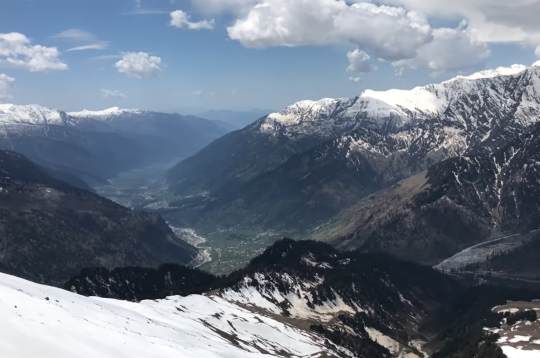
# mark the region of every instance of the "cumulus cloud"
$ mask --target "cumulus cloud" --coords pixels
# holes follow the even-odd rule
[[[11,86],[15,80],[15,79],[5,74],[1,73],[0,74],[0,100],[5,99],[10,97],[9,92]]]
[[[228,13],[239,14],[247,12],[252,7],[257,4],[260,0],[192,0],[191,2],[194,8],[202,12],[209,14]]]
[[[214,19],[210,20],[192,21],[190,20],[190,16],[185,12],[181,10],[177,10],[170,13],[170,25],[174,27],[187,29],[192,30],[210,30],[214,29],[214,23],[215,23]]]
[[[347,67],[347,71],[353,73],[357,73],[355,74],[369,72],[374,68],[370,62],[371,58],[366,52],[358,49],[347,52],[347,58],[349,62],[349,66]]]
[[[161,58],[157,56],[153,56],[145,52],[128,52],[123,54],[122,58],[114,64],[118,72],[119,72],[138,79],[154,77],[161,71]]]
[[[55,35],[54,34],[54,38],[64,41],[72,46],[66,51],[71,52],[75,51],[96,50],[101,50],[107,48],[109,43],[106,41],[99,40],[96,35],[87,31],[79,29],[73,28],[61,32]]]
[[[124,93],[118,90],[110,89],[100,89],[100,93],[102,97],[107,98],[116,98],[123,99],[127,98],[127,95]]]
[[[361,79],[361,75],[364,73],[370,72],[375,69],[374,65],[371,62],[371,58],[366,52],[359,49],[355,49],[347,52],[347,57],[349,64],[347,68],[347,72],[352,76],[349,79],[354,82],[359,82]]]
[[[5,64],[26,69],[32,72],[36,72],[52,70],[64,70],[69,67],[60,60],[60,54],[56,47],[47,47],[40,45],[33,45],[29,39],[23,34],[14,32],[12,33],[0,33],[0,64]]]
[[[536,57],[540,58],[540,46],[537,46],[535,50],[535,53]]]
[[[540,43],[540,23],[537,18],[540,11],[540,0],[514,0],[510,1],[496,0],[455,0],[451,1],[443,0],[383,0],[387,3],[402,5],[421,12],[433,17],[455,19],[465,18],[469,24],[472,32],[479,41],[488,42],[518,42],[536,45]]]
[[[408,67],[414,68],[421,67],[426,68],[434,72],[452,71],[474,67],[487,59],[490,54],[488,46],[484,43],[474,38],[468,30],[460,28],[456,29],[446,28],[440,28],[433,31],[433,40],[419,48],[415,58],[395,62],[394,65],[399,68]]]
[[[265,0],[252,7],[250,11],[227,29],[231,39],[237,40],[247,47],[322,45],[341,43],[351,43],[383,59],[394,60],[414,57],[419,46],[430,41],[432,29],[425,17],[418,13],[394,6],[380,6],[365,2],[350,4],[342,0]]]

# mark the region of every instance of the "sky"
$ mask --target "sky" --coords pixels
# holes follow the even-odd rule
[[[364,89],[408,88],[447,79],[458,74],[517,63],[532,64],[540,54],[540,22],[536,21],[540,10],[540,0],[443,0],[82,0],[0,0],[0,103],[37,104],[66,110],[97,109],[115,106],[166,111],[191,112],[226,109],[234,110],[279,109],[298,100],[359,95]]]

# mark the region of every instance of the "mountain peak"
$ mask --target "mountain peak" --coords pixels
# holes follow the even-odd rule
[[[283,111],[269,114],[265,119],[260,122],[260,131],[272,135],[279,133],[284,134],[290,137],[295,136],[318,135],[322,137],[334,136],[336,131],[348,130],[369,124],[379,126],[386,126],[390,124],[400,127],[412,121],[425,119],[441,115],[459,99],[482,93],[488,94],[486,81],[497,81],[492,85],[500,87],[500,91],[504,91],[502,81],[506,81],[511,77],[520,76],[528,72],[533,73],[535,78],[540,76],[534,69],[540,65],[540,61],[530,66],[515,64],[511,66],[485,70],[468,75],[461,75],[439,83],[416,87],[411,89],[365,90],[357,97],[349,98],[324,98],[316,101],[310,100],[302,100],[287,107]],[[533,99],[535,91],[526,91],[531,98],[524,102],[523,106],[527,106],[530,101],[539,102],[540,98]],[[462,107],[465,111],[472,110],[473,103],[468,103],[469,109]],[[503,99],[498,97],[493,100],[503,103]],[[524,85],[529,87],[536,85],[532,82]]]
[[[17,124],[46,125],[50,124],[55,125],[63,125],[68,123],[69,119],[65,112],[34,104],[27,105],[7,104],[0,104],[0,123],[5,124]]]

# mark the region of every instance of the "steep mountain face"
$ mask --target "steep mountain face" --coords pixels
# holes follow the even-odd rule
[[[486,143],[494,137],[500,137],[502,131],[511,133],[537,121],[539,100],[537,89],[540,85],[540,67],[534,66],[529,68],[517,66],[511,70],[480,73],[467,77],[458,77],[439,84],[416,88],[410,91],[392,90],[381,92],[368,90],[356,98],[324,99],[317,101],[301,101],[278,113],[272,113],[241,131],[233,134],[203,151],[197,156],[179,164],[171,173],[171,183],[179,194],[209,190],[248,181],[260,174],[270,171],[287,161],[293,155],[315,147],[329,140],[342,137],[347,141],[343,145],[349,149],[348,154],[379,155],[384,158],[400,152],[405,152],[415,161],[432,158],[436,160],[455,154],[464,152],[467,148]],[[227,160],[216,169],[212,169],[209,154],[225,150],[230,154]],[[221,175],[197,186],[194,178],[204,170]],[[275,149],[285,145],[288,149],[269,154],[267,149]],[[360,128],[359,133],[350,134]],[[248,167],[250,174],[244,175]]]
[[[222,289],[220,295],[228,300],[271,313],[285,316],[299,325],[304,325],[323,335],[335,344],[343,346],[349,350],[357,357],[423,357],[422,346],[426,339],[421,327],[427,316],[449,301],[460,289],[458,284],[429,268],[400,261],[385,255],[364,254],[357,252],[338,252],[326,244],[308,241],[300,242],[282,239],[252,261],[246,268],[230,275],[226,289]]]
[[[157,215],[131,211],[108,200],[50,177],[45,171],[15,152],[0,151],[0,264],[3,271],[40,282],[58,284],[63,282],[86,267],[102,266],[110,268],[122,266],[156,266],[166,263],[177,263],[188,264],[194,259],[197,253],[195,248],[177,239],[165,222]]]
[[[482,147],[465,155],[452,158],[434,165],[424,174],[405,180],[393,188],[374,194],[348,209],[325,227],[321,227],[317,235],[337,237],[335,244],[342,248],[360,248],[366,250],[384,251],[416,261],[436,264],[461,250],[466,250],[442,262],[438,267],[444,270],[463,269],[499,255],[506,255],[526,244],[529,248],[536,247],[537,231],[540,220],[540,193],[537,186],[540,181],[540,125],[536,124],[506,142],[499,141],[499,147],[491,152]],[[511,265],[499,271],[512,272]],[[529,274],[536,269],[538,265],[532,265]],[[467,248],[485,241],[483,245]]]
[[[372,193],[389,190],[401,180],[408,178],[414,187],[422,180],[421,173],[440,162],[453,157],[484,154],[489,162],[491,155],[514,138],[527,132],[540,118],[540,65],[536,64],[530,67],[516,66],[459,77],[440,83],[410,90],[366,91],[358,97],[299,102],[278,113],[273,113],[245,128],[221,138],[171,170],[168,177],[170,191],[175,198],[167,207],[166,218],[179,226],[192,227],[216,242],[225,239],[246,241],[253,237],[284,234],[295,237],[311,237],[332,238],[344,231],[350,232],[349,228],[332,227],[333,232],[324,231],[318,235],[321,228],[329,225],[348,208],[366,204],[363,199]],[[491,219],[483,215],[467,222],[468,213],[448,207],[449,214],[464,222],[463,226],[441,225],[440,239],[432,245],[428,238],[423,245],[413,245],[405,250],[404,256],[410,259],[416,249],[425,248],[424,256],[414,259],[435,264],[436,260],[490,236],[492,227]],[[416,226],[409,235],[423,235],[423,228]],[[444,217],[429,219],[421,215],[420,221],[444,221]],[[408,244],[404,238],[400,250]],[[268,242],[261,239],[261,246]]]
[[[174,161],[191,155],[227,131],[218,123],[197,118],[179,115],[113,108],[102,111],[87,111],[68,113],[34,105],[23,106],[4,104],[0,106],[0,148],[16,151],[24,154],[38,163],[54,170],[76,176],[90,182],[96,182],[110,177],[122,171],[160,162]]]

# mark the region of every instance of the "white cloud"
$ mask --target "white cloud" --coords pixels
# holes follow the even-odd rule
[[[540,46],[537,46],[535,50],[535,53],[536,57],[540,58]]]
[[[91,50],[101,50],[106,49],[108,45],[105,43],[94,43],[92,44],[77,46],[70,48],[66,51],[70,52],[80,51]]]
[[[366,2],[350,4],[342,0],[265,0],[254,6],[245,16],[239,18],[228,30],[230,38],[239,41],[247,47],[296,46],[333,44],[340,43],[351,43],[383,59],[392,60],[414,57],[418,47],[431,40],[431,28],[426,18],[419,14],[399,7],[381,6]]]
[[[95,36],[95,35],[89,32],[80,29],[72,28],[73,29],[68,29],[57,34],[53,37],[60,39],[73,41],[90,42],[94,41],[96,37]]]
[[[145,52],[129,52],[123,54],[122,58],[116,62],[115,66],[119,72],[127,75],[131,77],[142,79],[156,76],[161,70],[160,66],[162,61],[160,57],[151,55]]]
[[[359,49],[355,49],[347,53],[347,57],[349,64],[347,68],[347,71],[352,74],[357,74],[364,73],[372,71],[374,67],[371,62],[371,58],[366,52]]]
[[[191,0],[193,7],[201,12],[209,14],[227,13],[238,14],[246,13],[248,11],[255,5],[260,1],[258,0]]]
[[[434,72],[439,72],[452,71],[474,67],[487,59],[490,54],[489,49],[486,44],[474,38],[467,29],[462,29],[440,28],[433,31],[433,40],[419,48],[415,58],[394,62],[395,67],[407,67],[414,68],[421,67],[426,68]]]
[[[185,12],[181,10],[177,10],[170,13],[171,20],[170,21],[170,25],[174,27],[181,28],[185,28],[191,30],[210,30],[214,29],[214,25],[215,23],[214,19],[210,20],[203,20],[194,22],[190,20],[190,16]]]
[[[24,34],[12,32],[14,33],[0,33],[0,64],[5,64],[26,69],[33,72],[52,70],[64,70],[69,67],[59,59],[60,54],[56,47],[47,47],[39,45],[33,45],[29,39]]]
[[[66,50],[69,52],[91,50],[100,50],[108,48],[109,43],[106,41],[99,40],[96,35],[87,31],[73,28],[74,29],[69,29],[54,35],[54,38],[61,40],[73,46]]]
[[[3,99],[10,98],[9,91],[11,86],[15,80],[15,79],[5,74],[1,73],[0,74],[0,100]]]
[[[118,98],[123,99],[127,98],[127,95],[124,93],[118,90],[110,89],[100,89],[101,96],[105,98]]]
[[[465,18],[473,34],[479,41],[488,42],[516,42],[536,45],[540,43],[540,23],[537,18],[540,13],[540,1],[536,0],[455,0],[451,1],[445,0],[383,0],[387,3],[399,4],[424,13],[427,15],[440,18],[455,19]]]

